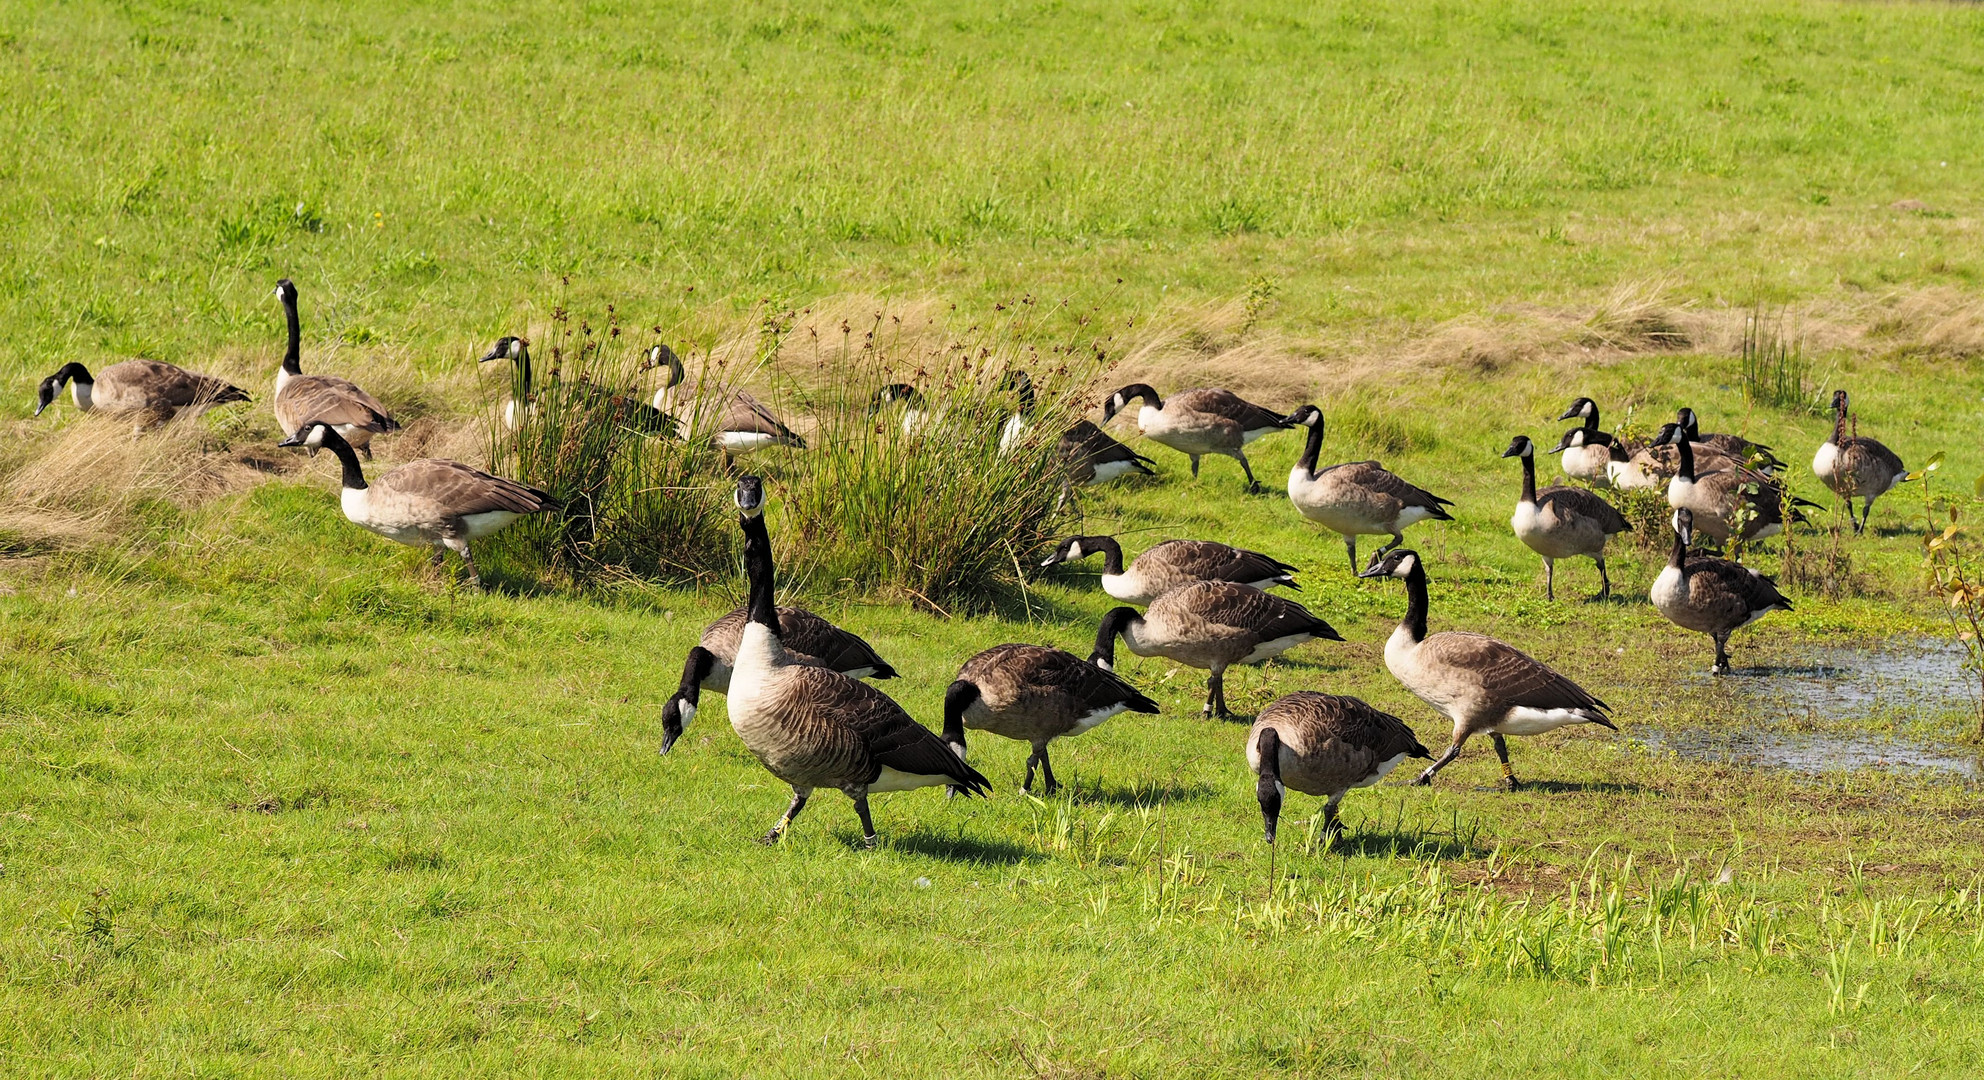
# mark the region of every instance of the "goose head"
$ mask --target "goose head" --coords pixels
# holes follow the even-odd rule
[[[688,723],[692,721],[697,710],[695,706],[688,703],[681,693],[671,696],[664,705],[662,712],[663,736],[660,748],[661,755],[667,755],[684,732]]]
[[[1832,409],[1836,415],[1845,415],[1848,410],[1848,392],[1843,389],[1835,390],[1832,400]]]
[[[1684,546],[1692,544],[1693,538],[1693,514],[1691,510],[1683,508],[1675,510],[1671,519],[1672,526]]]
[[[1662,426],[1651,445],[1677,445],[1686,440],[1686,430],[1681,423],[1669,423]]]
[[[294,434],[278,443],[279,447],[304,447],[312,449],[328,447],[334,448],[346,440],[327,422],[314,420],[303,424]]]
[[[1597,407],[1593,399],[1586,397],[1579,397],[1556,419],[1561,420],[1587,417],[1596,411]]]
[[[680,385],[686,377],[683,363],[677,354],[666,344],[658,343],[649,348],[643,365],[644,369],[663,369],[661,389],[666,390]]]
[[[496,341],[488,353],[479,358],[478,363],[485,363],[493,360],[506,359],[516,363],[526,362],[528,358],[528,340],[515,336],[504,336]]]
[[[1292,426],[1296,425],[1320,429],[1325,426],[1325,420],[1322,411],[1316,406],[1312,404],[1306,404],[1299,407],[1286,417],[1286,422]]]
[[[1044,560],[1039,564],[1043,569],[1062,563],[1080,560],[1101,549],[1093,543],[1094,537],[1076,536],[1064,541]]]
[[[93,380],[89,372],[81,363],[70,361],[40,383],[37,392],[37,403],[34,413],[37,417],[50,405],[63,387],[72,381],[85,386],[93,386]]]
[[[878,388],[871,397],[869,408],[871,414],[876,413],[893,404],[919,405],[923,399],[921,392],[912,385],[905,383],[891,383]]]
[[[297,302],[298,292],[292,281],[286,277],[276,283],[272,294],[276,297],[286,306],[294,306]]]
[[[763,481],[761,477],[747,474],[738,479],[733,500],[744,518],[757,518],[762,514],[764,503]]]
[[[1580,448],[1587,444],[1584,428],[1580,427],[1571,429],[1564,433],[1558,444],[1551,448],[1547,453],[1556,454],[1569,449]]]
[[[1161,399],[1153,388],[1147,384],[1138,383],[1126,386],[1112,394],[1104,404],[1103,423],[1107,423],[1119,412],[1126,408],[1131,401],[1140,399],[1158,409],[1164,408]]]
[[[1533,458],[1535,448],[1531,439],[1525,435],[1517,435],[1512,440],[1508,447],[1501,455],[1504,458],[1514,457]]]
[[[1415,551],[1408,549],[1396,548],[1374,556],[1370,565],[1356,576],[1363,578],[1392,577],[1403,579],[1408,577],[1419,565],[1420,558]]]
[[[1696,412],[1690,407],[1681,407],[1677,412],[1677,423],[1692,441],[1698,441],[1699,424]]]

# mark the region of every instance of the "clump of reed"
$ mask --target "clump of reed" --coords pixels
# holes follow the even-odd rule
[[[525,418],[514,433],[496,423],[490,457],[500,472],[544,488],[563,502],[565,511],[518,524],[493,551],[536,570],[587,583],[620,577],[676,582],[719,582],[735,575],[735,524],[728,505],[734,475],[753,471],[767,478],[782,581],[797,592],[895,593],[941,612],[984,609],[1018,593],[1029,562],[1056,537],[1068,510],[1058,438],[1081,414],[1111,348],[1079,315],[1045,314],[1030,297],[1001,308],[1001,320],[949,334],[933,320],[874,311],[859,317],[767,306],[752,329],[706,349],[686,350],[687,381],[669,398],[670,429],[651,434],[630,421],[630,403],[644,402],[646,337],[628,332],[611,309],[596,323],[556,310]],[[772,448],[732,462],[716,441],[721,421],[747,386],[805,437],[806,449]],[[880,400],[877,392],[890,385],[910,387],[914,399]],[[1042,325],[1064,322],[1065,340],[1041,342]],[[1022,383],[1032,393],[1030,409],[1021,415]]]

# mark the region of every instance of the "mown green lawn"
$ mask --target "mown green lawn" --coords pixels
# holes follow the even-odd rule
[[[58,550],[9,538],[0,609],[0,1072],[42,1076],[575,1075],[1974,1075],[1983,1064],[1984,864],[1975,780],[1881,768],[1811,775],[1697,760],[1661,750],[1667,731],[1876,734],[1976,758],[1960,702],[1787,715],[1754,690],[1769,674],[1708,679],[1708,642],[1668,626],[1643,601],[1665,545],[1624,546],[1612,565],[1617,600],[1593,605],[1589,564],[1567,563],[1547,604],[1537,562],[1506,530],[1520,474],[1497,455],[1517,431],[1548,439],[1577,393],[1644,427],[1682,403],[1806,462],[1826,420],[1745,404],[1736,360],[1717,348],[1517,354],[1517,362],[1422,364],[1363,354],[1448,319],[1588,307],[1623,282],[1656,280],[1667,305],[1855,307],[1887,294],[1975,297],[1980,15],[1966,6],[1733,4],[1313,6],[646,6],[506,5],[0,5],[0,296],[15,417],[48,370],[142,354],[262,379],[276,358],[275,276],[304,284],[308,364],[392,374],[413,415],[453,430],[480,414],[466,359],[491,336],[605,304],[701,347],[748,331],[761,305],[960,304],[960,323],[1020,294],[1073,298],[1113,326],[1254,301],[1245,328],[1207,331],[1283,409],[1328,386],[1331,461],[1371,455],[1458,503],[1458,522],[1412,530],[1433,571],[1434,624],[1493,631],[1563,668],[1616,706],[1621,728],[1515,740],[1522,793],[1501,793],[1491,751],[1476,745],[1429,790],[1391,784],[1351,796],[1338,848],[1304,842],[1311,800],[1294,797],[1271,864],[1234,725],[1200,719],[1201,674],[1142,659],[1124,670],[1166,707],[1055,746],[1062,796],[1020,795],[1023,747],[975,739],[993,798],[878,797],[881,850],[862,852],[846,800],[823,794],[776,850],[756,845],[786,796],[738,743],[713,696],[673,755],[658,758],[659,711],[702,624],[735,602],[742,584],[569,590],[488,560],[493,592],[477,596],[338,517],[330,462],[195,506],[144,503],[102,544]],[[1229,680],[1238,712],[1302,687],[1364,695],[1444,747],[1446,725],[1383,672],[1382,641],[1404,603],[1398,588],[1350,579],[1340,544],[1216,459],[1192,482],[1178,456],[1150,446],[1165,475],[1085,499],[1086,531],[1229,540],[1300,564],[1304,600],[1346,635]],[[1103,610],[1091,563],[969,618],[813,583],[803,600],[868,637],[903,673],[885,688],[934,727],[944,686],[977,648],[1022,639],[1085,650]],[[1814,375],[1852,387],[1864,426],[1916,465],[1943,451],[1936,492],[1964,499],[1984,466],[1973,423],[1984,380],[1973,352],[1910,347],[1877,327],[1814,360]],[[1807,596],[1737,638],[1740,668],[1798,668],[1818,649],[1948,632],[1921,583],[1922,492],[1911,486],[1879,505],[1842,599]],[[8,429],[0,463],[33,465],[82,420],[67,408]],[[207,421],[231,453],[271,439],[262,403]],[[1180,387],[1224,374],[1184,346],[1147,363]],[[1274,489],[1300,449],[1292,433],[1256,443],[1255,470]]]

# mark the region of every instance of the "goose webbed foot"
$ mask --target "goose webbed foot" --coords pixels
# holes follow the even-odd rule
[[[1520,790],[1521,784],[1513,772],[1505,737],[1499,733],[1491,733],[1491,739],[1501,765],[1503,776],[1502,784],[1505,790],[1512,792]]]
[[[786,812],[767,834],[759,841],[768,846],[777,844],[787,829],[803,809],[809,796],[795,790],[792,800]]]

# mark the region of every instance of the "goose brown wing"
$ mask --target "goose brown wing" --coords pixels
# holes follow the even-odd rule
[[[1348,746],[1369,751],[1378,762],[1402,754],[1413,757],[1427,757],[1431,754],[1402,719],[1378,709],[1359,698],[1311,691],[1298,691],[1281,699],[1262,712],[1260,719],[1279,721],[1292,720],[1308,728],[1315,734],[1336,739]]]
[[[1481,634],[1451,630],[1427,637],[1419,648],[1431,648],[1443,666],[1469,671],[1491,696],[1515,706],[1542,709],[1572,709],[1600,715],[1610,708],[1565,676],[1510,645]]]
[[[1850,470],[1856,474],[1859,470],[1856,459],[1863,457],[1885,466],[1890,475],[1898,475],[1907,473],[1906,467],[1898,456],[1883,444],[1871,438],[1853,437],[1846,440],[1840,448]]]
[[[349,426],[382,433],[397,429],[399,425],[376,399],[348,380],[339,377],[318,375],[299,375],[289,378],[278,395],[280,403],[299,427],[313,421],[320,421],[337,426]]]
[[[806,610],[794,607],[779,607],[780,637],[787,649],[831,670],[844,673],[864,668],[873,669],[875,678],[894,678],[897,673],[864,639]]]
[[[1538,505],[1553,505],[1559,508],[1560,515],[1579,516],[1597,521],[1606,534],[1629,531],[1630,525],[1619,511],[1603,498],[1586,489],[1564,486],[1553,486],[1537,494]]]
[[[98,383],[122,384],[150,399],[181,407],[207,401],[220,402],[249,400],[245,392],[221,379],[192,372],[171,364],[150,360],[138,359],[118,363],[102,370],[98,376]]]
[[[1192,616],[1211,624],[1228,627],[1254,635],[1261,642],[1301,634],[1309,634],[1334,640],[1340,637],[1329,624],[1292,601],[1242,585],[1223,582],[1202,582],[1169,592],[1152,605],[1152,613],[1170,600]]]
[[[731,432],[764,434],[776,437],[789,437],[794,433],[761,402],[748,392],[739,390],[735,395],[723,421],[723,430]]]
[[[1708,576],[1709,593],[1728,598],[1732,609],[1727,613],[1732,622],[1740,622],[1751,613],[1777,607],[1791,611],[1791,603],[1779,590],[1772,579],[1755,570],[1725,559],[1699,556],[1688,558],[1687,570],[1691,580],[1691,594],[1699,587],[1693,583]]]
[[[1119,677],[1061,649],[1009,642],[989,649],[968,660],[958,678],[972,682],[993,678],[1011,678],[1031,687],[1066,697],[1081,712],[1091,712],[1120,705],[1137,712],[1157,713],[1158,705]]]
[[[793,729],[803,735],[816,731],[828,737],[832,745],[855,748],[861,767],[843,778],[847,783],[873,783],[884,767],[912,775],[947,776],[969,795],[990,792],[989,780],[965,763],[947,743],[909,716],[898,703],[872,686],[821,668],[792,669],[792,700],[799,703],[792,719]]]
[[[1167,410],[1175,405],[1186,411],[1208,413],[1233,421],[1245,432],[1269,427],[1288,427],[1287,421],[1282,415],[1247,401],[1222,388],[1200,388],[1183,391],[1168,398],[1165,405]]]
[[[1342,479],[1350,480],[1360,487],[1396,499],[1402,506],[1421,508],[1429,511],[1432,517],[1439,520],[1452,520],[1443,508],[1454,503],[1405,481],[1374,460],[1336,464],[1316,474],[1335,473]]]
[[[1148,463],[1150,459],[1132,450],[1126,445],[1112,437],[1090,421],[1083,418],[1063,432],[1060,439],[1060,451],[1065,457],[1084,456],[1091,462],[1130,461]]]
[[[1297,568],[1258,552],[1209,541],[1173,540],[1156,545],[1146,553],[1161,552],[1160,558],[1179,568],[1185,575],[1205,580],[1247,583],[1279,577],[1294,572]]]
[[[522,514],[534,513],[547,508],[552,502],[547,493],[448,459],[419,459],[388,472],[375,482],[376,487],[432,500],[446,508],[448,513],[461,517],[500,511]]]

